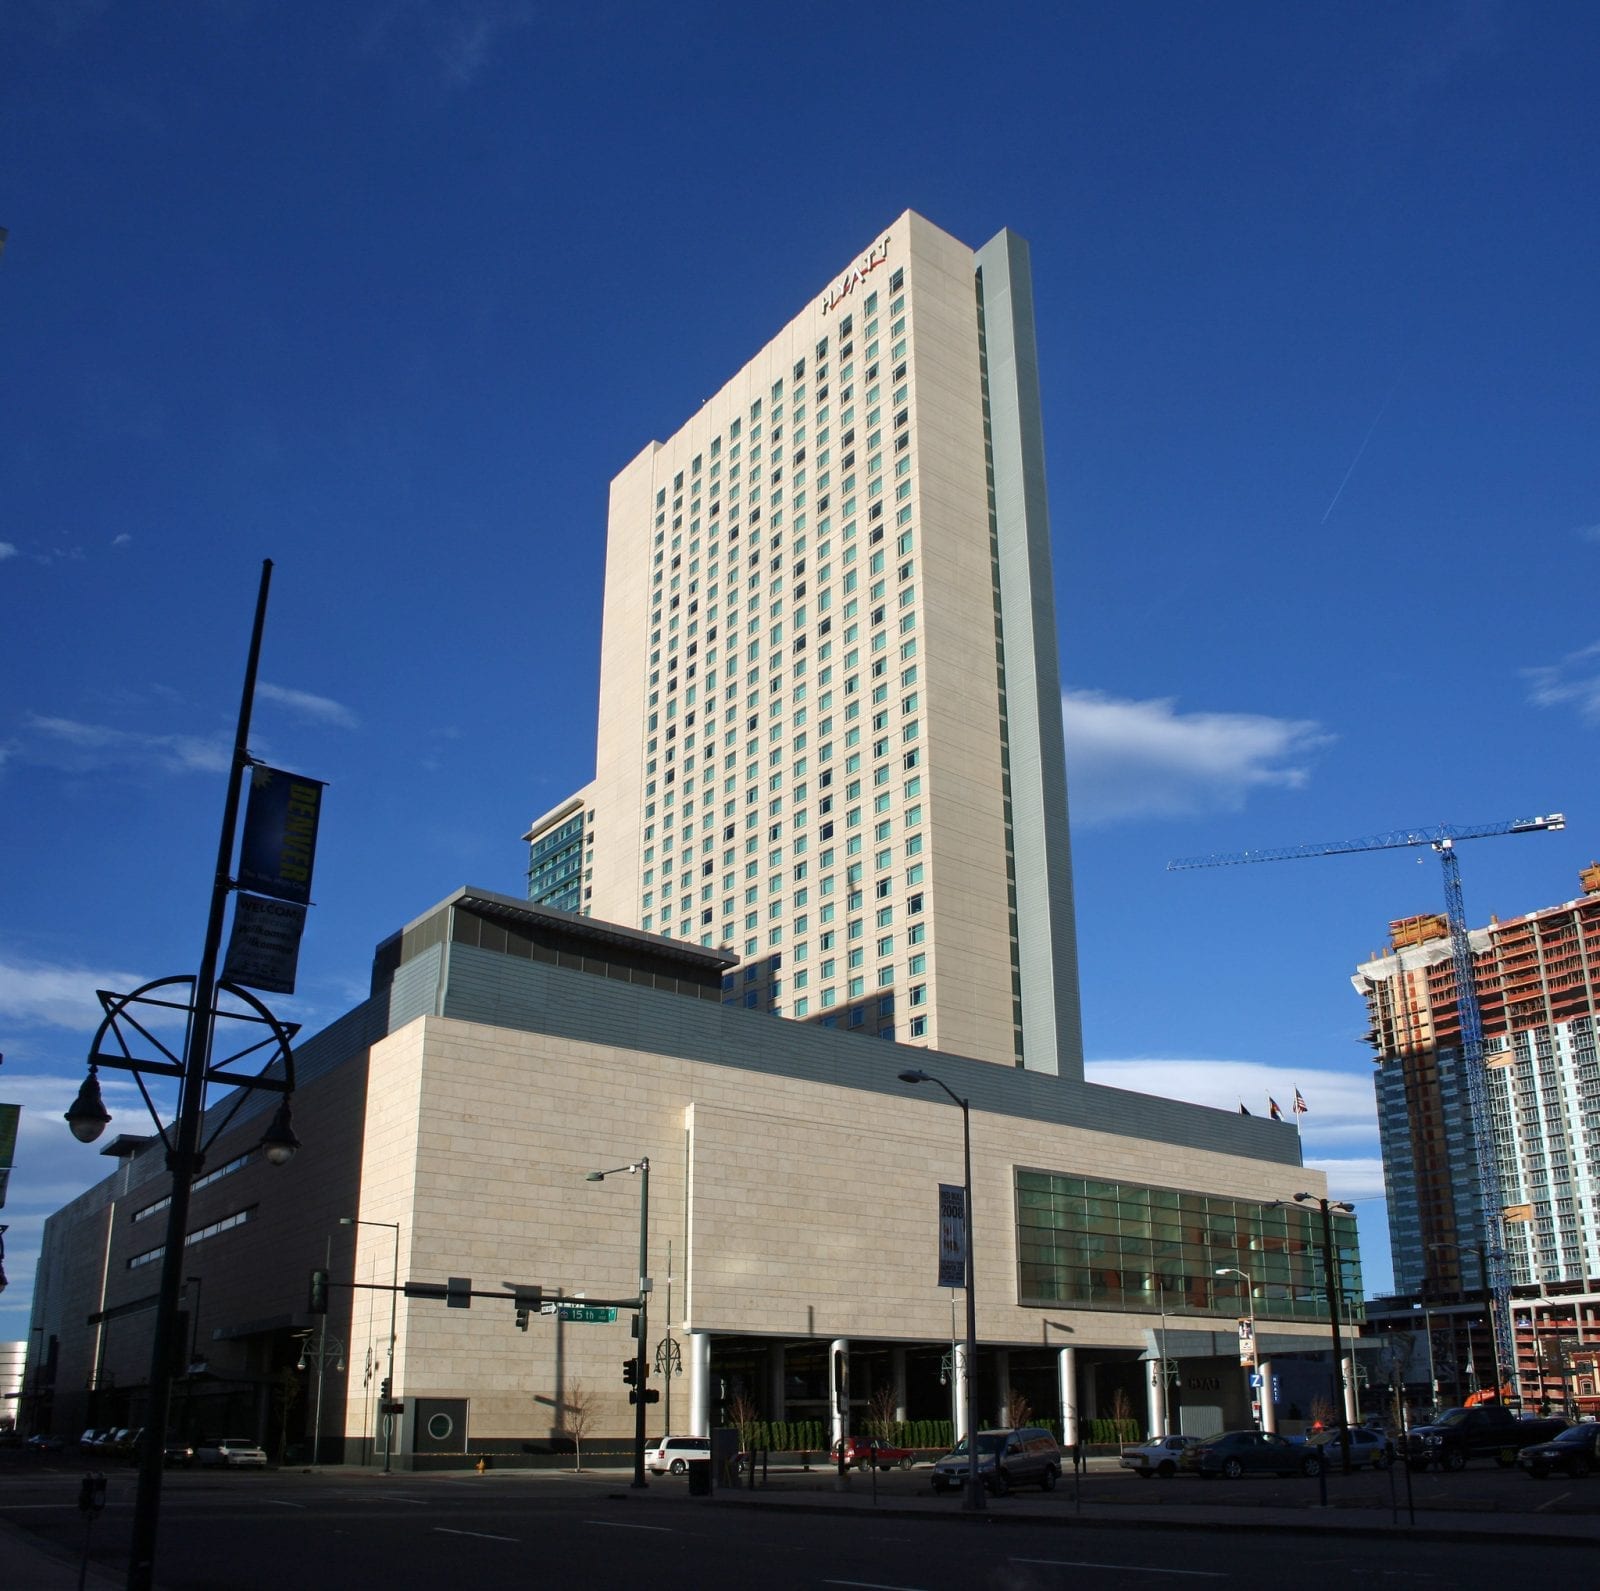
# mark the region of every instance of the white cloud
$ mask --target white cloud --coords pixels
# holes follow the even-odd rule
[[[1583,720],[1600,723],[1600,641],[1569,654],[1556,664],[1522,669],[1523,676],[1529,683],[1529,699],[1536,707],[1574,706]]]
[[[0,541],[0,562],[17,556],[17,549],[14,544],[7,542]]]
[[[358,728],[358,718],[349,708],[332,699],[306,692],[263,682],[257,687],[257,694],[261,699],[272,702],[305,719],[334,727],[350,729]]]
[[[17,750],[27,760],[75,773],[117,766],[149,767],[167,773],[226,772],[231,764],[231,745],[221,737],[211,739],[179,734],[150,734],[51,716],[29,714],[24,722],[32,734]]]
[[[0,1017],[20,1026],[55,1027],[88,1033],[96,1027],[104,1015],[95,990],[108,989],[123,992],[140,987],[147,979],[131,972],[0,960]],[[19,1102],[14,1087],[18,1080],[13,1074],[0,1088],[12,1102]]]
[[[1600,523],[1595,523],[1577,528],[1576,534],[1581,539],[1600,543]]]
[[[1063,695],[1063,718],[1074,822],[1093,823],[1146,815],[1175,815],[1241,808],[1252,791],[1261,788],[1299,788],[1307,782],[1313,754],[1333,739],[1317,722],[1239,713],[1180,712],[1174,699],[1125,700],[1098,691],[1069,689]]]
[[[134,539],[131,534],[125,532],[117,534],[112,540],[111,546],[119,547],[131,545]]]

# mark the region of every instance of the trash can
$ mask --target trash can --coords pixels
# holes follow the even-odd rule
[[[712,1495],[712,1464],[709,1457],[701,1459],[692,1459],[687,1464],[688,1495],[695,1497],[708,1497]]]

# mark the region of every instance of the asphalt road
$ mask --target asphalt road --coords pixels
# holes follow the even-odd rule
[[[1495,1589],[1528,1572],[1531,1552],[1551,1575],[1586,1574],[1595,1544],[1532,1549],[1524,1542],[1290,1533],[1239,1525],[1199,1529],[1213,1502],[1293,1508],[1298,1491],[1268,1503],[1277,1481],[1148,1483],[1106,1471],[1086,1478],[1085,1491],[1145,1505],[1165,1494],[1172,1528],[1123,1529],[1076,1516],[1070,1480],[1049,1500],[1023,1494],[997,1503],[998,1527],[963,1516],[957,1498],[942,1499],[933,1517],[893,1509],[894,1497],[932,1505],[925,1474],[880,1476],[877,1511],[868,1479],[853,1481],[849,1513],[735,1507],[688,1497],[685,1482],[663,1478],[639,1495],[624,1476],[504,1473],[381,1477],[330,1472],[172,1473],[164,1490],[157,1579],[164,1591],[343,1591],[354,1586],[490,1591],[560,1583],[564,1590],[626,1586],[657,1591],[753,1586],[763,1591],[1050,1591],[1223,1582],[1246,1591],[1310,1582]],[[75,1470],[7,1466],[0,1474],[0,1518],[71,1552],[83,1544]],[[131,1471],[111,1472],[108,1509],[95,1525],[91,1560],[104,1575],[124,1571],[134,1482]],[[1484,1472],[1485,1484],[1535,1489],[1524,1476]],[[815,1502],[829,1502],[828,1481],[818,1476]],[[1600,1502],[1598,1486],[1585,1500],[1590,1511]]]

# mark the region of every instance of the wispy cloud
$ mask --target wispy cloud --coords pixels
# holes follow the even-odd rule
[[[5,561],[17,556],[17,549],[14,544],[7,542],[0,541],[0,561]]]
[[[263,682],[257,687],[257,695],[263,700],[273,702],[301,718],[332,727],[351,729],[359,728],[359,722],[353,711],[337,701],[307,692]]]
[[[1600,523],[1595,523],[1577,528],[1576,534],[1580,539],[1593,542],[1600,543]]]
[[[533,23],[535,12],[528,0],[392,0],[371,18],[366,29],[365,47],[368,54],[420,45],[437,66],[447,89],[467,89],[482,74],[506,39]]]
[[[141,975],[125,971],[0,959],[0,1016],[13,1025],[92,1030],[104,1014],[95,993],[96,989],[132,990],[147,980]]]
[[[1585,721],[1600,723],[1600,641],[1569,654],[1557,664],[1525,668],[1522,672],[1529,685],[1529,700],[1538,707],[1574,706]]]
[[[134,539],[131,534],[124,532],[118,534],[112,538],[111,546],[120,547],[131,545]]]
[[[119,766],[149,769],[167,773],[224,772],[230,767],[231,747],[224,737],[207,738],[181,734],[153,734],[58,717],[30,714],[23,720],[27,736],[17,747],[17,755],[26,760],[76,773]]]
[[[1314,720],[1295,720],[1240,713],[1180,712],[1175,699],[1125,700],[1092,690],[1067,690],[1062,701],[1074,822],[1093,823],[1153,815],[1175,815],[1241,808],[1251,791],[1262,788],[1299,788],[1307,782],[1314,753],[1334,739]]]
[[[1382,1172],[1377,1150],[1376,1102],[1370,1078],[1312,1063],[1300,1065],[1211,1058],[1090,1059],[1084,1073],[1091,1082],[1235,1112],[1242,1103],[1254,1116],[1269,1115],[1269,1099],[1277,1101],[1286,1120],[1291,1120],[1294,1092],[1298,1089],[1310,1108],[1300,1120],[1305,1165],[1327,1172],[1333,1196],[1357,1201],[1382,1195]]]

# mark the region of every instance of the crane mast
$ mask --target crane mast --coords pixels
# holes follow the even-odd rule
[[[1514,1380],[1516,1359],[1502,1193],[1485,1072],[1482,1019],[1455,844],[1466,839],[1565,829],[1564,814],[1555,813],[1474,826],[1439,825],[1431,829],[1398,830],[1351,840],[1176,859],[1166,866],[1171,871],[1422,846],[1432,848],[1441,859],[1460,1035],[1460,1050],[1480,1193],[1480,1208],[1498,1388]]]

